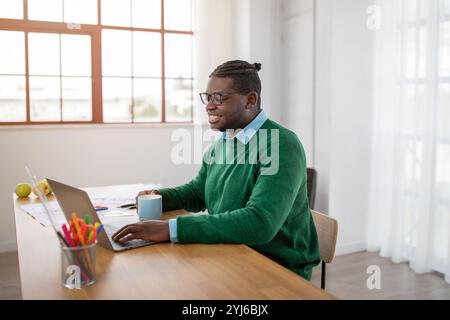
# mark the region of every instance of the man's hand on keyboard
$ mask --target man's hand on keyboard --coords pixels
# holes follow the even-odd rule
[[[127,225],[123,227],[115,233],[112,237],[114,241],[122,244],[132,240],[139,239],[151,241],[156,242],[160,242],[169,241],[170,238],[169,233],[169,225],[168,221],[154,220]]]

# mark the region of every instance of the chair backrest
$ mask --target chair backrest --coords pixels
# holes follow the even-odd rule
[[[311,168],[307,168],[307,189],[309,206],[312,210],[314,208],[316,191],[316,186],[317,174],[315,169]]]
[[[335,253],[336,244],[338,228],[338,224],[336,220],[326,215],[313,210],[311,211],[316,228],[318,234],[319,246],[320,255],[322,260],[327,263],[331,263],[334,257]]]

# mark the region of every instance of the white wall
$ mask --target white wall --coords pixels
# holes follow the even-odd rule
[[[245,60],[251,63],[258,62],[262,64],[262,68],[259,74],[262,84],[262,107],[274,121],[280,121],[281,99],[282,94],[281,90],[280,51],[281,38],[280,33],[280,0],[197,0],[196,47],[196,57],[195,62],[197,73],[196,92],[205,90],[209,74],[220,64],[229,60]],[[206,118],[202,112],[195,112],[197,122],[207,123]]]
[[[315,84],[316,88],[315,103],[315,121],[314,125],[315,143],[316,147],[314,151],[314,165],[318,171],[317,183],[321,188],[317,188],[316,203],[317,210],[324,212],[329,212],[329,206],[328,202],[329,196],[330,166],[330,154],[332,135],[332,119],[330,110],[332,105],[332,79],[331,75],[332,67],[333,49],[332,45],[333,7],[329,1],[319,0],[316,3],[316,75]]]
[[[283,70],[285,70],[284,86],[287,90],[285,106],[288,110],[282,119],[287,126],[294,129],[301,139],[309,158],[308,164],[316,168],[318,172],[318,184],[316,203],[316,209],[337,218],[339,225],[337,254],[341,254],[363,250],[364,246],[368,206],[368,195],[370,164],[370,145],[372,101],[372,87],[373,35],[366,27],[366,9],[372,2],[368,0],[317,0],[315,25],[316,35],[315,74],[313,66],[313,35],[313,0],[283,0]]]
[[[24,168],[25,163],[29,163],[37,174],[43,178],[50,177],[68,184],[81,187],[139,183],[160,183],[166,186],[174,186],[186,182],[196,174],[200,165],[174,165],[171,160],[171,149],[177,142],[171,142],[171,132],[181,126],[141,125],[100,125],[96,126],[88,125],[86,126],[69,126],[6,128],[0,128],[0,148],[1,152],[0,165],[0,252],[16,250],[12,195],[17,183],[28,180]],[[186,128],[189,132],[193,133],[194,128],[191,126]]]
[[[332,63],[332,108],[331,113],[332,125],[330,169],[329,202],[330,213],[340,221],[340,235],[339,240],[341,253],[365,249],[370,171],[372,98],[373,80],[373,48],[374,34],[366,28],[367,15],[366,10],[372,3],[368,0],[335,0],[333,8],[332,41],[333,54]]]
[[[196,13],[195,38],[194,36],[195,46],[195,56],[194,60],[195,72],[195,82],[194,93],[205,92],[210,73],[219,65],[225,61],[233,59],[236,54],[236,45],[234,42],[233,32],[230,32],[234,23],[232,14],[235,0],[196,0]],[[207,123],[207,118],[202,105],[198,102],[197,107],[194,111],[194,118],[197,123]]]
[[[313,23],[314,19],[313,10],[313,0],[282,0],[282,55],[283,87],[286,94],[283,98],[283,103],[281,107],[281,120],[284,125],[292,130],[297,134],[303,145],[305,150],[308,166],[313,166],[314,154],[314,136],[313,132],[314,126],[314,108],[313,104],[314,84],[314,70],[313,66],[314,58],[314,53],[313,46],[314,36]]]
[[[232,29],[233,31],[233,51],[234,55],[233,59],[238,59],[245,60],[251,63],[257,62],[263,64],[259,74],[262,84],[262,91],[261,95],[262,107],[272,120],[280,121],[283,108],[281,101],[282,94],[281,81],[282,74],[280,69],[281,61],[281,32],[280,28],[281,18],[281,1],[277,0],[234,0]]]

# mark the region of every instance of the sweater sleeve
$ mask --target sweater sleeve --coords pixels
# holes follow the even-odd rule
[[[279,231],[289,214],[301,185],[306,182],[306,162],[303,149],[297,137],[293,134],[287,136],[279,145],[279,158],[278,171],[274,174],[262,174],[260,168],[256,183],[245,207],[235,210],[209,215],[177,217],[178,240],[182,243],[240,243],[250,245],[261,245],[270,242]]]
[[[188,211],[195,212],[204,211],[206,207],[205,202],[205,184],[207,168],[204,161],[197,176],[187,184],[174,188],[168,188],[160,189],[159,191],[162,196],[163,202],[163,211],[167,211],[180,209],[184,209]]]

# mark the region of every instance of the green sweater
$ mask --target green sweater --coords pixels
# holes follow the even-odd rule
[[[314,266],[320,262],[317,234],[308,204],[307,193],[306,162],[303,148],[295,133],[268,119],[246,145],[235,138],[226,142],[223,138],[215,141],[204,155],[202,166],[197,176],[190,182],[179,187],[160,190],[163,200],[163,211],[185,209],[192,212],[198,212],[207,209],[208,215],[177,216],[177,235],[179,243],[236,243],[245,244],[309,280]]]

